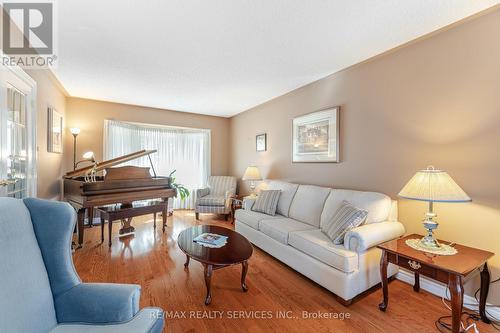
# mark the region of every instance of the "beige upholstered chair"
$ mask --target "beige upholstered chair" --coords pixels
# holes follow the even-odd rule
[[[207,183],[207,187],[196,191],[196,200],[195,209],[196,219],[199,219],[199,213],[207,213],[224,214],[227,220],[231,210],[231,198],[235,196],[237,182],[235,177],[229,176],[210,176]]]

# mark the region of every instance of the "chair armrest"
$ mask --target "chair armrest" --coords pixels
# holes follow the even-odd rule
[[[203,197],[209,194],[210,193],[210,189],[208,188],[201,188],[203,189],[198,189],[196,190],[196,194],[197,198]]]
[[[140,285],[124,284],[98,283],[82,283],[62,294],[55,299],[55,304],[57,319],[59,323],[79,322],[82,323],[117,323],[130,320],[139,312]]]
[[[230,207],[232,203],[232,197],[233,199],[236,195],[236,188],[232,188],[232,189],[226,191],[225,194],[225,205],[226,207]]]
[[[405,232],[404,226],[399,222],[387,222],[373,223],[354,228],[347,232],[344,238],[344,245],[346,249],[358,252],[364,252],[370,248],[385,242],[402,236]]]
[[[244,200],[243,201],[242,208],[246,210],[251,210],[255,202],[257,197],[246,197],[242,199]]]
[[[225,194],[225,199],[227,200],[232,198],[236,196],[236,188],[232,188],[232,189],[226,191]]]

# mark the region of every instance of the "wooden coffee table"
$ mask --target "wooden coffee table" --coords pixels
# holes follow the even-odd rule
[[[242,235],[232,230],[226,228],[215,226],[204,225],[192,227],[182,231],[179,235],[177,243],[180,248],[186,255],[186,261],[184,265],[187,270],[191,258],[203,264],[204,270],[205,281],[207,292],[205,300],[206,305],[210,304],[212,298],[211,293],[211,280],[213,271],[225,267],[241,263],[242,267],[241,284],[242,289],[245,293],[248,289],[245,281],[248,268],[248,260],[251,256],[253,252],[253,248],[249,241]],[[211,248],[203,246],[192,240],[202,233],[214,233],[228,237],[226,245],[220,248]]]

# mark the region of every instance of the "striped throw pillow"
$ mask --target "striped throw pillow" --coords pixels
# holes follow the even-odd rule
[[[265,213],[265,214],[275,216],[278,203],[278,201],[282,190],[265,190],[260,192],[252,208],[253,211]]]
[[[336,212],[332,219],[321,227],[321,229],[336,245],[343,244],[345,234],[350,230],[364,223],[366,220],[368,213],[367,211],[355,207],[348,202],[344,200],[341,205]]]

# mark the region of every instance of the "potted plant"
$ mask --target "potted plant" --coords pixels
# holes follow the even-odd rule
[[[170,178],[170,184],[171,188],[177,189],[177,193],[182,201],[189,197],[190,193],[188,189],[181,184],[176,183],[176,179],[174,175],[176,171],[177,170],[175,170],[170,173],[168,177]],[[170,216],[173,212],[173,207],[169,206],[169,214]]]

